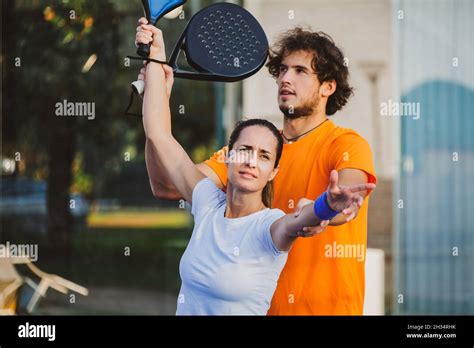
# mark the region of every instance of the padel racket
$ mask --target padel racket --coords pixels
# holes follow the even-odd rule
[[[168,13],[181,6],[187,1],[185,0],[142,0],[142,4],[146,18],[150,24],[156,25],[159,19],[164,16]],[[145,58],[149,56],[150,50],[150,44],[139,44],[137,50],[138,55]]]
[[[251,76],[260,70],[265,63],[268,55],[268,41],[263,29],[256,19],[246,10],[240,6],[230,3],[216,3],[205,8],[194,15],[187,25],[173,51],[167,64],[173,68],[175,77],[195,80],[210,81],[232,82],[239,81]],[[178,65],[178,58],[182,49],[184,51],[187,62],[196,71],[182,70]],[[134,89],[139,94],[143,93],[144,84],[133,83]]]
[[[268,50],[268,42],[264,31],[256,19],[246,9],[231,3],[218,3],[209,6],[202,10],[192,17],[170,57],[169,64],[174,70],[175,77],[197,80],[231,82],[242,80],[256,73],[264,64],[267,58]],[[196,72],[181,70],[176,63],[181,49],[183,48],[189,65],[194,68]]]

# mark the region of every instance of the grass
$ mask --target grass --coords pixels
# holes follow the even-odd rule
[[[89,218],[90,226],[88,230],[74,235],[72,245],[72,254],[69,262],[60,262],[51,255],[40,257],[39,266],[49,273],[55,273],[85,286],[93,286],[122,287],[157,290],[176,293],[179,289],[180,284],[179,269],[179,261],[185,249],[192,230],[192,220],[188,213],[181,211],[157,212],[143,211],[120,211],[111,213],[95,213]]]
[[[190,225],[191,221],[190,214],[182,210],[158,211],[128,210],[118,210],[120,211],[104,212],[94,212],[88,216],[88,226],[91,228],[182,228]]]

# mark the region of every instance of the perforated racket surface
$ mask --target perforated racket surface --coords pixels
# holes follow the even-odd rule
[[[240,6],[229,3],[216,3],[205,8],[193,16],[183,32],[173,51],[167,64],[173,68],[175,77],[195,80],[210,81],[232,82],[239,81],[251,76],[260,70],[265,63],[268,55],[268,41],[263,29],[258,22],[250,13]],[[181,70],[177,63],[179,54],[183,48],[187,61],[196,71],[189,71]],[[140,80],[132,83],[133,90],[140,96],[144,90],[144,82]],[[128,112],[133,102],[133,92],[125,114],[133,114]],[[134,59],[137,57],[128,57]]]
[[[169,63],[173,68],[176,77],[199,80],[231,82],[244,79],[256,73],[265,63],[268,53],[268,41],[263,29],[255,18],[245,9],[237,5],[229,3],[217,3],[207,7],[193,16],[183,33],[170,58]],[[187,61],[197,72],[180,70],[177,64],[177,60],[181,47],[185,52]]]

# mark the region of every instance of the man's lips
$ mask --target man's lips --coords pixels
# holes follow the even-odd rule
[[[280,96],[286,96],[295,95],[295,92],[290,89],[286,88],[281,88],[279,92]]]

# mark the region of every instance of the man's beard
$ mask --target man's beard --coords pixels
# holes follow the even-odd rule
[[[319,103],[319,96],[315,96],[315,98],[299,107],[295,107],[291,105],[289,106],[284,106],[280,105],[279,107],[281,111],[285,116],[286,118],[291,119],[296,119],[309,116],[315,113],[316,110]]]

